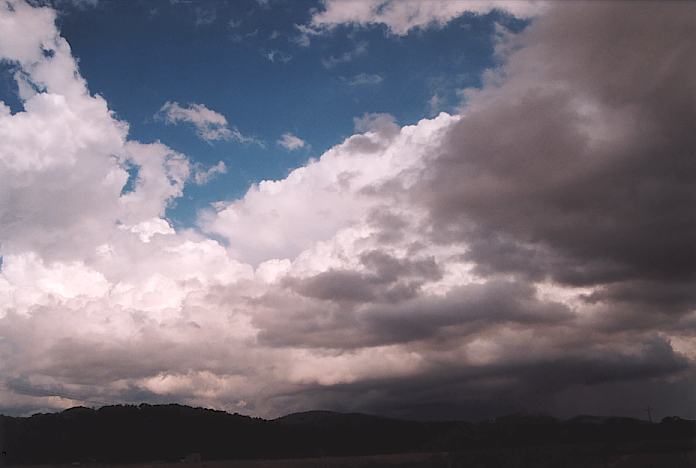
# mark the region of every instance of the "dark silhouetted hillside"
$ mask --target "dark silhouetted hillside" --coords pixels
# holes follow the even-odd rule
[[[272,421],[212,410],[178,405],[142,405],[137,406],[106,406],[97,410],[79,407],[52,414],[37,414],[30,417],[0,417],[0,432],[4,464],[48,464],[81,462],[120,463],[155,461],[177,461],[193,456],[193,460],[260,459],[361,455],[416,452],[459,453],[464,458],[477,451],[506,453],[520,447],[584,447],[597,453],[638,450],[675,452],[693,450],[696,437],[696,422],[677,418],[665,418],[660,424],[625,418],[606,418],[583,416],[564,421],[545,416],[513,415],[478,423],[456,422],[425,422],[405,421],[362,414],[348,414],[320,411],[292,414]]]

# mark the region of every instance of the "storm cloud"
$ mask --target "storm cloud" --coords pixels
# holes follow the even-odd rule
[[[503,68],[492,73],[488,87],[468,93],[465,117],[452,129],[443,143],[443,154],[428,167],[418,195],[424,197],[439,238],[444,241],[465,239],[473,243],[469,256],[483,272],[509,272],[576,285],[594,285],[633,280],[674,282],[693,280],[696,270],[696,227],[695,207],[696,143],[692,123],[696,117],[694,82],[696,75],[694,29],[696,17],[693,5],[645,2],[629,7],[619,2],[574,4],[554,9],[512,42],[521,49],[511,55]]]
[[[174,401],[268,416],[299,410],[326,408],[414,417],[480,418],[525,409],[559,414],[596,413],[639,415],[645,404],[661,405],[656,412],[693,416],[696,347],[696,5],[688,2],[569,2],[548,4],[519,34],[501,28],[496,66],[485,74],[482,87],[464,90],[458,115],[445,114],[400,128],[388,114],[368,114],[356,120],[356,133],[279,181],[262,181],[237,200],[217,202],[199,213],[197,229],[173,229],[164,213],[195,177],[195,167],[186,156],[160,143],[144,144],[128,138],[128,124],[118,120],[102,97],[91,95],[67,44],[55,27],[55,11],[12,0],[0,8],[0,58],[21,68],[23,110],[13,113],[0,102],[0,219],[0,410],[13,413],[116,402]],[[131,165],[140,173],[131,190],[125,191]],[[349,17],[348,23],[372,22]]]

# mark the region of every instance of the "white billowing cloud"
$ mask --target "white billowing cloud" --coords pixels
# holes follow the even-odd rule
[[[296,150],[301,148],[305,146],[306,142],[302,139],[293,134],[288,132],[289,133],[284,133],[281,137],[277,142],[277,144],[290,151]]]
[[[174,230],[169,223],[169,222],[164,219],[158,217],[146,220],[132,226],[121,226],[125,229],[138,235],[143,243],[148,243],[154,235],[158,234],[171,235],[175,234]],[[102,250],[100,253],[109,253],[109,247],[108,246],[101,246]]]
[[[55,11],[46,7],[35,9],[22,2],[9,1],[3,3],[2,10],[13,12],[12,16],[3,15],[0,24],[0,55],[6,60],[18,63],[22,67],[15,74],[21,97],[27,99],[36,93],[37,89],[72,97],[78,96],[84,93],[86,88],[84,80],[80,77],[75,75],[77,68],[68,44],[57,32],[53,26],[55,19]]]
[[[24,64],[38,63],[43,57],[42,49],[47,45],[59,41],[54,26],[56,12],[48,8],[33,8],[24,3],[16,2],[7,2],[2,6],[5,12],[12,11],[12,15],[4,14],[0,19],[2,39],[0,43],[0,54],[7,60],[17,61]]]
[[[46,8],[33,8],[22,2],[5,2],[0,9],[2,57],[18,64],[20,70],[15,77],[26,85],[22,94],[24,110],[13,115],[5,105],[0,113],[0,172],[5,181],[0,187],[0,234],[3,254],[29,250],[56,258],[89,251],[105,237],[104,226],[114,226],[118,223],[135,223],[163,212],[168,200],[179,193],[187,172],[187,161],[183,158],[176,161],[164,154],[142,158],[136,144],[126,144],[127,125],[114,119],[102,97],[89,95],[66,41],[58,35],[53,24],[54,12]],[[138,189],[123,199],[119,195],[128,177],[126,163],[140,167],[141,176]],[[130,203],[133,199],[147,200],[145,204]],[[162,146],[149,152],[166,152]],[[52,54],[44,54],[41,50],[52,50]],[[34,40],[34,53],[29,45]]]
[[[132,191],[124,194],[119,198],[125,212],[121,220],[128,224],[136,223],[143,218],[162,217],[169,201],[180,196],[183,192],[183,187],[190,174],[190,164],[185,156],[172,150],[162,143],[144,144],[134,141],[130,141],[125,144],[124,148],[128,161],[133,163],[138,169],[138,174]]]
[[[359,221],[380,199],[365,192],[397,174],[415,170],[432,148],[433,137],[442,132],[458,118],[444,114],[431,121],[423,121],[416,125],[399,130],[391,117],[383,115],[367,115],[358,121],[357,126],[366,133],[354,136],[323,154],[320,159],[293,171],[283,181],[264,181],[252,187],[242,199],[202,214],[201,225],[208,232],[228,238],[231,250],[237,258],[254,263],[274,258],[292,258],[318,241],[328,240],[339,230]],[[403,183],[409,183],[405,174]]]
[[[382,24],[386,26],[390,32],[396,35],[405,35],[414,29],[436,26],[440,27],[465,13],[486,14],[494,10],[499,10],[523,18],[534,16],[540,13],[545,6],[542,1],[490,0],[473,0],[467,1],[433,0],[427,1],[411,0],[325,0],[323,10],[316,11],[311,20],[311,26],[315,28],[329,28],[344,24],[351,24],[359,26]]]
[[[182,106],[177,102],[167,101],[154,117],[164,120],[168,124],[188,123],[193,125],[196,130],[196,134],[205,141],[210,142],[220,140],[230,140],[245,144],[254,144],[263,145],[263,143],[253,137],[245,136],[235,127],[229,127],[227,120],[225,116],[215,111],[208,108],[204,105],[194,103],[187,106]]]
[[[4,341],[16,330],[23,344],[13,359],[3,354],[0,366],[0,401],[45,408],[75,403],[75,398],[21,394],[7,389],[7,379],[26,379],[35,386],[55,382],[69,394],[82,385],[75,380],[58,382],[41,356],[49,356],[61,343],[97,340],[104,346],[112,346],[123,334],[129,335],[143,323],[177,318],[188,295],[210,285],[233,282],[254,276],[251,269],[232,260],[220,243],[186,232],[176,233],[162,216],[170,201],[180,196],[192,169],[186,157],[161,144],[144,144],[127,140],[128,125],[115,119],[103,98],[89,94],[66,41],[60,37],[54,25],[55,12],[47,8],[34,8],[19,0],[0,4],[0,59],[17,63],[23,109],[13,115],[5,104],[0,105],[0,176],[6,181],[0,185],[0,302],[0,335]],[[130,190],[123,193],[129,177],[126,167],[133,167],[137,174]],[[223,170],[219,164],[212,172]]]
[[[108,283],[102,274],[79,261],[46,263],[37,255],[33,253],[6,257],[5,264],[3,268],[3,276],[6,281],[14,286],[14,293],[13,302],[20,306],[15,310],[20,313],[28,311],[30,307],[35,307],[46,301],[56,297],[68,300],[81,297],[86,298],[97,298],[105,294],[108,290]]]
[[[200,164],[194,166],[194,174],[193,178],[194,182],[198,185],[204,185],[219,175],[227,173],[227,167],[223,161],[218,161],[218,163],[206,169]]]

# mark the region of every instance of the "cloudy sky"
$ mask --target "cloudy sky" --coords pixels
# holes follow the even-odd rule
[[[11,414],[118,403],[178,402],[267,417],[308,409],[359,411],[404,417],[477,419],[522,410],[569,416],[581,413],[641,416],[649,404],[656,416],[696,414],[696,3],[673,3],[363,0],[211,2],[206,1],[0,0],[0,413]]]

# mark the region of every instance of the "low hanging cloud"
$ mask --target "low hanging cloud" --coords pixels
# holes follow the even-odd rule
[[[230,140],[245,144],[251,144],[264,145],[259,140],[253,137],[243,135],[236,127],[229,127],[227,120],[224,115],[208,108],[204,105],[194,103],[187,106],[182,106],[177,102],[167,101],[155,115],[155,119],[163,120],[165,123],[175,125],[181,123],[186,123],[191,124],[195,127],[197,136],[207,142],[211,142],[221,140]]]
[[[368,114],[356,119],[356,133],[280,180],[260,182],[238,200],[218,202],[199,214],[198,229],[174,230],[163,215],[186,186],[222,172],[223,165],[203,168],[162,144],[144,144],[128,138],[128,123],[116,120],[102,97],[91,95],[67,44],[55,27],[55,11],[15,0],[0,5],[0,57],[17,65],[23,110],[15,113],[0,105],[0,285],[0,411],[14,414],[84,404],[175,401],[267,416],[315,408],[373,412],[408,417],[482,418],[525,409],[557,414],[610,413],[634,415],[649,402],[662,414],[688,415],[695,402],[696,283],[696,174],[693,123],[696,119],[696,11],[693,3],[555,3],[498,51],[501,65],[485,74],[482,88],[467,90],[461,115],[445,114],[400,127],[389,114]],[[228,129],[224,115],[171,103],[176,121]],[[138,169],[129,191],[129,167]]]

